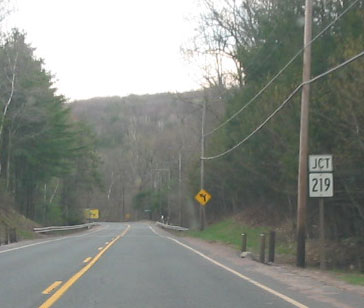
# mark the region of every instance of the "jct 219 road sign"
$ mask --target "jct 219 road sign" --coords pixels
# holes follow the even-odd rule
[[[326,155],[309,155],[309,171],[312,172],[332,172],[333,170],[333,162],[332,155],[328,154]]]
[[[204,205],[208,204],[207,203],[211,198],[211,196],[206,190],[202,189],[199,191],[200,192],[196,194],[195,198],[200,204],[204,206]]]
[[[312,197],[333,197],[333,174],[331,173],[310,173],[309,176],[309,196]]]

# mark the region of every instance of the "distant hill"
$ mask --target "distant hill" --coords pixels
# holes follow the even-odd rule
[[[73,116],[89,124],[97,137],[98,151],[103,163],[100,171],[104,180],[104,191],[95,193],[88,197],[87,206],[101,208],[104,220],[122,220],[128,217],[135,219],[146,217],[144,209],[151,205],[145,204],[142,209],[135,210],[135,196],[144,191],[155,189],[163,190],[168,186],[167,173],[152,171],[156,169],[169,169],[169,186],[172,192],[164,194],[153,208],[153,217],[159,216],[162,211],[167,211],[168,205],[166,199],[169,198],[170,215],[176,219],[178,215],[177,205],[175,201],[178,178],[178,156],[181,152],[183,163],[183,186],[185,198],[192,199],[194,192],[189,191],[190,180],[189,173],[194,172],[199,161],[200,149],[201,121],[201,108],[204,99],[209,99],[209,110],[207,114],[209,127],[215,125],[224,112],[224,105],[216,97],[210,89],[208,92],[200,91],[181,93],[163,93],[151,95],[132,95],[125,97],[99,97],[86,100],[75,101],[71,105]],[[194,216],[194,207],[189,205],[190,209],[183,214],[187,220]]]

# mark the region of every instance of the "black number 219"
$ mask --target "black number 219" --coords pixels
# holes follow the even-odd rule
[[[329,189],[331,184],[331,180],[328,178],[322,179],[324,178],[318,178],[320,179],[315,178],[313,180],[312,178],[313,184],[312,190],[313,192],[317,192],[328,191]]]

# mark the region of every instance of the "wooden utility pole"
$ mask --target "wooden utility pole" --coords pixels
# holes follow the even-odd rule
[[[123,183],[122,188],[122,209],[121,213],[122,221],[124,221],[125,217],[125,187]]]
[[[202,109],[201,133],[201,156],[200,163],[201,161],[200,170],[200,189],[204,189],[204,161],[202,158],[204,157],[205,149],[205,131],[204,133],[205,127],[206,107],[206,98],[204,98]],[[200,230],[203,231],[205,227],[205,209],[203,205],[200,205]]]
[[[170,224],[171,213],[170,202],[169,198],[170,196],[170,170],[168,167],[167,171],[168,169],[167,188],[167,203],[168,219],[167,217],[168,221],[167,223]]]
[[[297,226],[297,250],[296,263],[298,267],[305,267],[305,235],[307,192],[307,165],[308,149],[309,107],[310,85],[305,83],[302,90],[301,105],[301,115],[300,138],[299,160],[298,183]],[[305,47],[303,57],[303,82],[310,80],[311,70],[311,44],[310,44],[312,37],[312,0],[306,0],[305,9],[304,45]]]
[[[160,183],[161,185],[161,180],[160,173],[163,172],[167,172],[167,200],[166,198],[167,204],[167,217],[166,217],[169,221],[171,215],[169,198],[170,182],[170,169],[168,168],[158,168],[156,169],[151,170],[153,171],[157,171],[158,177],[158,181],[157,181],[159,196],[159,200],[160,206],[159,204],[160,212],[161,217],[162,215],[162,207],[161,190]]]
[[[178,165],[179,167],[179,172],[178,183],[179,181],[178,189],[178,193],[179,211],[179,224],[181,227],[183,222],[182,213],[182,191],[182,155],[180,151],[179,153]]]

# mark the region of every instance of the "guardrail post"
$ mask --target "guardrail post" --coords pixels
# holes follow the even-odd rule
[[[275,231],[270,231],[269,238],[269,250],[268,261],[269,263],[273,263],[275,258],[275,235],[276,235]]]
[[[241,235],[242,237],[242,241],[241,252],[245,252],[246,251],[247,241],[247,235],[246,233],[242,233]]]
[[[5,228],[5,241],[4,242],[5,244],[9,244],[9,229],[7,225]]]
[[[260,234],[260,261],[261,263],[265,263],[265,234]]]
[[[12,231],[12,237],[11,241],[13,242],[17,242],[16,228],[13,228]]]
[[[13,242],[13,228],[10,227],[9,230],[9,244]]]

